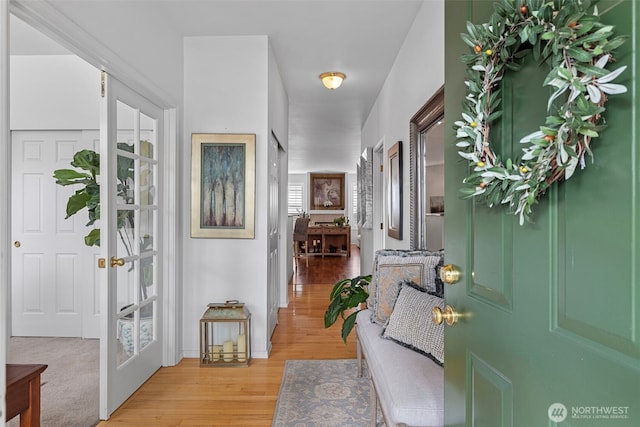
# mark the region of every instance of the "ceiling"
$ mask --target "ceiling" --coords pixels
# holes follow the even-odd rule
[[[156,20],[179,37],[227,35],[268,35],[289,100],[289,173],[301,173],[311,171],[339,171],[354,172],[361,150],[361,129],[381,89],[399,50],[424,0],[194,0],[52,0],[57,8],[84,27],[90,28],[92,20],[101,20],[101,11],[126,10],[127,14],[139,14],[139,19]],[[14,25],[12,20],[11,54],[40,53],[47,48],[49,53],[59,53],[54,43],[32,33],[26,25]],[[324,71],[341,71],[348,76],[339,89],[331,91],[323,87],[318,77]]]

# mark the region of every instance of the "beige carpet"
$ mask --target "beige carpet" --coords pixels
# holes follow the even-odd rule
[[[99,422],[99,340],[95,339],[86,340],[78,338],[65,338],[11,337],[9,345],[8,363],[41,363],[49,365],[42,375],[41,427],[93,427]],[[8,427],[19,426],[18,416],[7,423]]]

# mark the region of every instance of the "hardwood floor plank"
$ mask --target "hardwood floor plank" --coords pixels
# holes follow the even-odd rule
[[[356,357],[355,337],[351,334],[346,345],[340,338],[340,328],[338,324],[328,329],[324,329],[323,316],[329,301],[328,296],[335,282],[344,278],[358,275],[360,262],[358,247],[352,247],[352,257],[310,257],[308,269],[303,261],[299,262],[289,289],[289,306],[279,310],[278,325],[272,337],[272,350],[269,359],[252,359],[250,366],[233,368],[200,367],[198,358],[183,359],[177,366],[160,369],[116,411],[108,421],[103,421],[97,426],[152,426],[156,427],[173,426],[208,427],[221,426],[267,427],[271,425],[286,359],[347,359]]]

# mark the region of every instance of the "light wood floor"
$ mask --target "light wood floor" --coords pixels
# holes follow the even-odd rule
[[[101,422],[98,426],[270,426],[281,382],[285,359],[333,359],[356,358],[355,337],[350,335],[346,346],[341,339],[339,324],[325,330],[323,323],[323,315],[328,303],[328,295],[334,283],[345,277],[352,277],[359,274],[359,250],[354,246],[351,258],[337,257],[311,257],[308,268],[301,261],[292,281],[296,284],[289,284],[289,307],[280,309],[278,325],[272,338],[272,351],[269,359],[252,359],[249,368],[200,368],[198,359],[184,359],[175,367],[162,368],[155,374],[106,421]]]

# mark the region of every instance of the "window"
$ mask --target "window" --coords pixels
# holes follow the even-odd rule
[[[351,224],[356,224],[358,220],[358,188],[357,184],[353,184],[352,187],[351,194],[352,192],[351,201],[351,211],[350,220]]]
[[[296,215],[303,211],[303,183],[288,183],[288,215]]]

